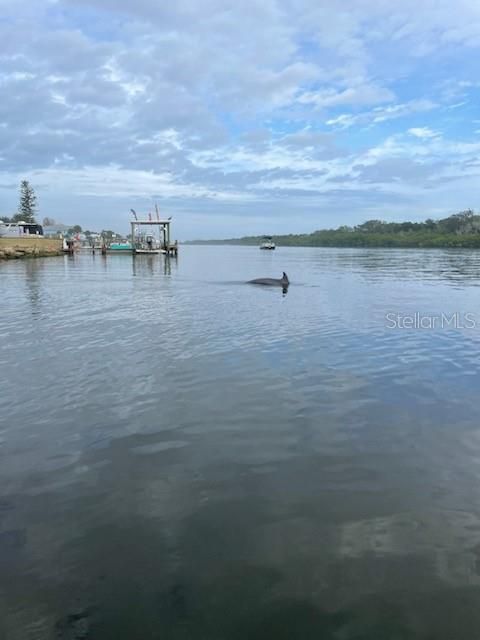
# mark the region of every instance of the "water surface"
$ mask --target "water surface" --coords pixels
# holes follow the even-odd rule
[[[83,255],[0,264],[0,638],[8,640],[53,639],[185,639],[470,640],[480,636],[480,288],[480,254],[473,251],[283,248],[267,253],[252,247],[181,247],[180,258]],[[459,313],[457,325],[400,328],[387,318],[435,317]],[[286,295],[280,290],[243,284],[252,277],[280,277],[286,270],[292,283]],[[461,326],[466,317],[478,321],[478,329]]]

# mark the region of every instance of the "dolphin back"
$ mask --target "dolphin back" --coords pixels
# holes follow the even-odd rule
[[[260,278],[248,281],[248,284],[254,284],[270,286],[280,286],[284,288],[289,286],[289,280],[287,274],[283,272],[282,278]]]

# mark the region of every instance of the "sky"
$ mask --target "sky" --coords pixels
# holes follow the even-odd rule
[[[373,218],[392,220],[436,218],[478,206],[480,191],[480,51],[480,2],[476,0],[341,0],[245,0],[234,3],[216,0],[164,2],[145,0],[0,0],[0,216],[16,213],[20,180],[28,179],[38,194],[38,219],[48,216],[67,224],[79,223],[86,229],[128,231],[131,207],[144,216],[158,204],[161,215],[172,216],[173,235],[180,240],[303,232],[354,224]]]

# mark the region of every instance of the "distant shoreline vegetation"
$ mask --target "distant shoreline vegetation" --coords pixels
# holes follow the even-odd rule
[[[388,222],[380,220],[369,220],[355,227],[343,226],[333,229],[319,230],[309,234],[274,235],[273,238],[277,246],[335,247],[374,247],[461,248],[480,248],[480,215],[476,215],[473,210],[467,210],[439,220],[428,219],[423,222]],[[188,241],[183,244],[206,244],[259,245],[264,236],[249,236],[236,239]]]

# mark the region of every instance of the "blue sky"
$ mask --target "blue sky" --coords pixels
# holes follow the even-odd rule
[[[396,220],[444,216],[469,207],[477,209],[480,192],[480,74],[476,62],[480,45],[480,5],[477,1],[407,0],[395,4],[388,0],[249,0],[234,4],[213,0],[160,3],[156,0],[25,0],[20,7],[9,0],[0,0],[0,214],[15,213],[20,179],[28,178],[38,193],[40,219],[47,215],[68,224],[79,223],[86,228],[127,231],[130,207],[147,214],[157,201],[162,213],[173,216],[175,234],[181,239],[301,232],[361,222],[369,218]]]

